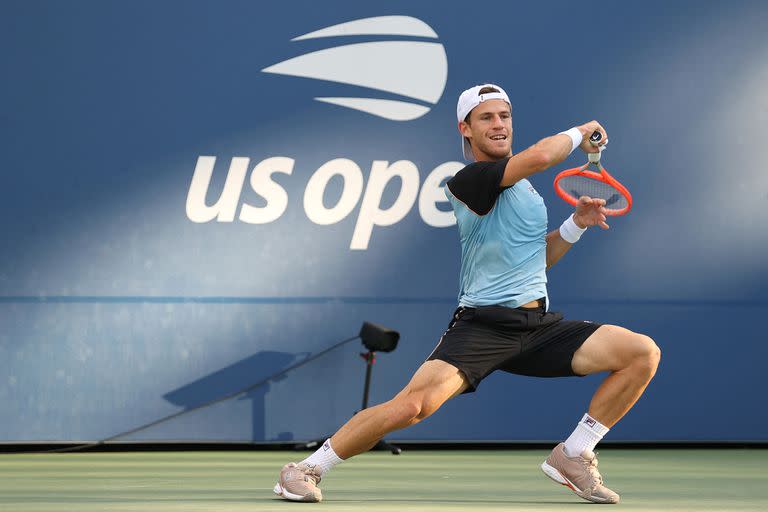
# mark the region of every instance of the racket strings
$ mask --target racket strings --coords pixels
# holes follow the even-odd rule
[[[558,186],[563,192],[577,200],[582,196],[587,196],[593,198],[600,198],[606,201],[605,209],[610,210],[621,210],[627,207],[629,203],[627,199],[618,189],[607,183],[580,175],[567,176],[559,180]]]

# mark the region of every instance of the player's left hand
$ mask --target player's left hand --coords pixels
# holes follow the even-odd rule
[[[606,222],[605,208],[606,200],[597,198],[591,198],[587,196],[581,196],[573,216],[574,221],[578,227],[583,228],[591,226],[598,226],[604,229],[610,228]]]

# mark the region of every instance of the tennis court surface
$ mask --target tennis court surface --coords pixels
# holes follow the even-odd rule
[[[266,511],[295,509],[333,511],[425,511],[524,510],[559,511],[591,505],[548,479],[538,467],[547,454],[545,450],[413,451],[395,457],[386,452],[367,453],[334,469],[321,484],[325,501],[319,504],[287,503],[275,497],[271,490],[282,463],[303,459],[304,452],[247,451],[231,452],[136,452],[0,455],[0,511]],[[621,510],[646,511],[768,511],[768,449],[670,449],[634,450],[604,449],[600,455],[600,467],[607,484],[622,495]]]

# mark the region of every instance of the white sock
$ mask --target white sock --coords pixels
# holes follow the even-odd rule
[[[339,458],[331,446],[331,441],[329,437],[318,450],[301,462],[303,464],[313,465],[320,469],[321,475],[323,475],[332,468],[343,461],[343,459]]]
[[[573,432],[565,441],[564,450],[567,456],[571,457],[580,456],[585,450],[594,451],[595,447],[609,430],[609,428],[603,425],[586,413]]]

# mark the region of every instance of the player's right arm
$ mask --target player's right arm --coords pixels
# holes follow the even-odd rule
[[[558,134],[544,139],[519,154],[497,161],[481,161],[468,165],[447,182],[447,186],[452,195],[476,214],[480,216],[486,215],[492,208],[504,188],[512,186],[518,181],[563,161],[571,151],[572,140],[569,135]],[[603,140],[607,140],[607,135],[602,127],[595,120],[578,127],[582,135],[582,142],[579,147],[586,152],[594,152],[598,151],[588,140],[590,135],[597,129],[603,133]]]
[[[508,187],[513,185],[518,181],[555,165],[566,159],[571,152],[572,140],[568,135],[561,133],[543,139],[525,150],[509,158],[506,164],[500,187]],[[602,126],[596,121],[591,121],[577,127],[582,135],[582,141],[579,147],[586,153],[599,151],[588,140],[589,136],[597,129],[601,132],[604,140],[608,140],[607,134]]]

